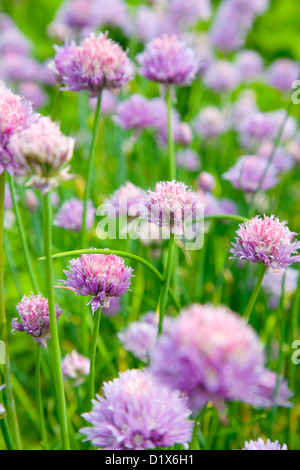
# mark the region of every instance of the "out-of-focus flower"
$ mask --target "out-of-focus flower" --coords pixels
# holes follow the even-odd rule
[[[19,165],[15,158],[14,152],[11,152],[9,148],[12,137],[18,132],[28,126],[35,117],[32,111],[31,104],[23,99],[21,96],[13,94],[10,90],[6,88],[3,82],[0,82],[0,174],[5,170],[12,174],[22,172]]]
[[[2,58],[8,54],[12,53],[21,55],[25,56],[29,55],[31,51],[32,45],[28,38],[13,24],[7,27],[5,27],[0,24],[0,53]]]
[[[253,90],[244,90],[239,94],[238,98],[233,105],[231,113],[232,115],[232,124],[235,129],[240,130],[245,118],[250,115],[254,114],[257,110],[256,95]]]
[[[271,65],[268,71],[268,81],[271,86],[284,92],[290,92],[292,88],[292,83],[299,78],[299,64],[289,59],[278,59]]]
[[[286,225],[288,222],[281,222],[273,215],[270,217],[264,215],[264,217],[256,216],[250,220],[241,225],[237,232],[236,242],[232,243],[233,247],[230,251],[235,259],[246,259],[254,263],[259,263],[264,264],[270,271],[281,271],[293,263],[300,261],[300,256],[297,251],[300,247],[300,241],[292,241],[297,234],[290,231]],[[296,256],[291,255],[296,254]]]
[[[63,1],[56,13],[55,19],[50,24],[47,29],[49,35],[62,40],[68,37],[74,38],[78,36],[82,30],[88,30],[96,25],[97,18],[95,16],[94,0],[70,0],[68,1]]]
[[[10,191],[8,183],[6,183],[5,185],[5,189],[4,206],[4,210],[11,209],[12,207],[12,200]]]
[[[225,91],[229,92],[238,87],[240,83],[241,78],[240,73],[236,65],[232,63],[225,59],[220,59],[211,63],[207,69],[203,76],[203,80],[206,86],[210,89],[216,92]]]
[[[24,205],[26,209],[30,212],[34,212],[37,208],[39,204],[39,201],[37,196],[33,190],[31,189],[26,189],[24,201]]]
[[[269,303],[270,308],[275,309],[278,305],[281,296],[282,290],[282,286],[284,271],[276,272],[267,271],[266,275],[264,277],[262,285],[265,290],[271,294],[271,299]],[[285,281],[284,287],[285,297],[287,297],[295,292],[297,287],[298,275],[299,275],[298,270],[291,268],[286,268]]]
[[[177,152],[176,158],[177,166],[185,169],[189,171],[197,171],[200,169],[201,165],[198,154],[194,151],[191,149],[187,149],[185,150],[181,150]]]
[[[293,138],[296,134],[298,126],[296,119],[292,116],[287,116],[287,111],[283,109],[279,109],[270,113],[270,118],[273,125],[273,141],[277,138],[280,130],[282,129],[281,141],[283,142]],[[283,125],[284,122],[284,127]]]
[[[70,179],[68,172],[69,168],[68,164],[73,156],[74,139],[65,136],[60,130],[59,126],[48,117],[41,117],[35,122],[12,137],[10,143],[10,147],[15,159],[24,172],[31,177],[30,182],[35,187],[41,189],[44,193],[49,191],[50,187],[57,186],[59,179]]]
[[[254,155],[240,157],[233,167],[230,168],[227,172],[223,174],[223,179],[229,181],[236,188],[248,192],[255,192],[258,188],[262,178],[267,168],[268,162],[262,158]],[[277,169],[271,164],[270,164],[259,189],[267,190],[273,187],[277,184]]]
[[[85,376],[89,375],[90,369],[90,360],[80,354],[74,349],[71,353],[65,356],[61,364],[63,376],[64,378],[68,377],[74,380],[74,385],[77,386],[83,383],[85,379]]]
[[[295,162],[293,158],[284,147],[278,146],[275,151],[272,159],[272,163],[277,170],[281,172],[288,171],[294,166]],[[268,140],[264,140],[261,145],[257,151],[258,156],[264,158],[262,159],[268,160],[274,150],[274,142]]]
[[[264,399],[267,392],[258,387],[266,373],[263,348],[255,331],[239,316],[224,306],[214,307],[210,305],[194,304],[182,311],[177,319],[170,326],[167,333],[162,334],[159,338],[151,356],[152,362],[151,371],[160,381],[174,389],[178,389],[187,394],[193,411],[198,411],[209,401],[213,401],[217,406],[222,401],[239,401],[253,404],[257,406],[260,399]],[[272,406],[273,400],[264,400],[264,406]],[[278,402],[282,403],[286,396],[282,397],[279,391]],[[273,397],[276,385],[273,384]],[[250,398],[249,389],[253,391]],[[262,392],[262,397],[258,396]]]
[[[195,130],[201,137],[206,138],[211,138],[216,137],[220,135],[225,132],[227,127],[225,117],[221,110],[214,106],[208,106],[201,110],[195,122]]]
[[[138,132],[146,128],[154,125],[154,120],[153,107],[152,102],[148,100],[141,95],[135,94],[130,96],[130,98],[125,101],[121,102],[117,107],[115,121],[119,125],[124,129],[133,129]]]
[[[96,400],[93,400],[93,408],[91,412],[83,414],[84,419],[93,425],[80,430],[94,446],[107,450],[136,450],[153,449],[157,447],[169,447],[176,443],[184,444],[190,441],[193,422],[188,419],[190,412],[187,406],[187,398],[181,397],[179,391],[173,391],[157,383],[149,373],[138,370],[129,370],[119,374],[118,378],[103,384],[103,397],[96,395]]]
[[[181,235],[184,233],[186,220],[191,222],[195,217],[196,207],[196,197],[194,191],[186,186],[184,183],[173,180],[156,183],[155,191],[148,190],[143,201],[146,208],[145,218],[161,227],[165,227],[171,233]]]
[[[19,314],[21,323],[19,323],[17,318],[14,318],[11,323],[12,327],[12,333],[15,331],[24,331],[34,339],[37,343],[46,348],[46,340],[51,338],[50,330],[49,315],[48,300],[44,298],[40,293],[39,295],[23,296],[23,297],[16,307]],[[56,318],[58,319],[62,312],[58,305],[56,305]]]
[[[133,65],[120,45],[108,38],[107,34],[99,33],[98,35],[92,34],[88,37],[84,39],[77,46],[74,41],[67,43],[62,47],[56,46],[56,55],[52,66],[55,71],[58,78],[67,90],[74,91],[86,90],[90,92],[92,96],[97,96],[104,89],[113,90],[117,90],[126,83],[133,78]]]
[[[178,40],[176,36],[171,36],[163,35],[162,37],[156,38],[152,41],[148,43],[144,52],[138,54],[137,59],[140,65],[140,74],[149,80],[169,85],[189,86],[195,77],[199,67],[199,59],[197,59],[193,50],[185,45],[183,42]]]
[[[268,438],[266,442],[261,438],[257,439],[259,440],[254,441],[250,440],[245,442],[244,447],[242,450],[253,451],[260,451],[267,450],[265,451],[278,450],[288,450],[287,445],[285,444],[281,445],[278,441],[271,442]]]
[[[142,205],[144,194],[143,190],[139,187],[128,181],[123,185],[112,194],[109,199],[106,199],[105,204],[107,209],[110,216],[114,216],[118,217],[123,216],[136,216],[140,213],[142,209]]]
[[[243,50],[238,53],[235,59],[235,62],[239,70],[241,77],[243,81],[248,82],[256,79],[260,77],[263,71],[264,65],[263,59],[257,51],[251,50]]]
[[[119,98],[114,94],[108,90],[104,89],[102,93],[101,102],[101,115],[112,115],[116,110],[119,100]],[[91,97],[89,100],[89,104],[92,109],[95,110],[97,105],[97,97]]]
[[[25,99],[26,99],[32,102],[35,107],[38,108],[45,106],[47,104],[48,98],[46,94],[41,87],[37,84],[33,82],[24,82],[19,85],[19,91],[21,95],[25,97]]]
[[[98,308],[105,307],[109,307],[109,301],[110,297],[119,297],[128,291],[131,283],[131,278],[133,270],[129,267],[125,267],[124,260],[120,257],[114,255],[96,254],[91,254],[87,255],[81,255],[81,257],[70,261],[69,270],[63,270],[68,279],[61,282],[77,295],[84,296],[92,296],[91,305],[93,314]]]
[[[210,0],[191,0],[187,1],[183,0],[170,0],[170,14],[175,18],[178,23],[182,23],[186,25],[190,25],[200,20],[207,21],[210,17],[211,13],[211,9]]]
[[[80,232],[82,227],[83,205],[83,201],[76,198],[73,198],[69,200],[64,202],[59,210],[56,215],[53,224],[59,227],[65,228],[72,231]],[[96,210],[93,205],[92,201],[88,201],[87,207],[86,222],[86,229],[90,231],[94,223]]]
[[[121,309],[120,298],[118,297],[111,297],[109,307],[104,307],[102,308],[102,312],[105,316],[110,317],[112,317],[120,313]]]
[[[247,139],[252,140],[250,139],[260,140],[272,137],[274,133],[274,122],[271,116],[271,113],[265,113],[258,111],[247,116],[242,122],[239,130],[243,137]]]
[[[202,171],[199,175],[197,181],[199,189],[204,191],[205,192],[211,192],[215,189],[216,185],[215,177],[212,174],[205,171]]]
[[[145,43],[150,41],[155,38],[159,37],[163,34],[174,34],[178,33],[178,28],[173,18],[165,11],[159,8],[155,9],[142,4],[138,6],[136,10],[135,25],[135,31],[137,36],[140,41]]]
[[[101,27],[105,26],[114,27],[119,27],[128,36],[131,32],[131,23],[127,7],[127,3],[123,0],[94,0],[94,14],[97,25]]]

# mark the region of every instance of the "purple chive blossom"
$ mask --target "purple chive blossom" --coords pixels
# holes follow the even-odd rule
[[[284,172],[290,170],[294,166],[295,162],[293,158],[284,147],[278,146],[273,155],[272,161],[272,165],[280,172]],[[274,142],[268,140],[264,140],[261,145],[257,151],[258,156],[264,158],[262,159],[268,160],[273,152],[274,148]]]
[[[12,174],[21,172],[20,166],[16,160],[14,153],[9,148],[12,137],[18,132],[26,127],[35,117],[32,111],[31,104],[23,99],[21,96],[13,94],[10,90],[6,88],[3,82],[0,82],[0,174],[5,170]]]
[[[45,106],[48,100],[48,98],[46,94],[41,87],[37,84],[31,81],[29,82],[25,82],[20,84],[19,87],[19,91],[23,97],[28,100],[32,102],[35,108],[39,108]]]
[[[276,388],[277,380],[277,374],[273,372],[268,369],[264,369],[263,373],[262,373],[260,378],[256,384],[249,386],[248,395],[244,401],[250,404],[256,408],[269,408],[275,405],[283,407],[291,407],[293,406],[290,400],[293,394],[289,388],[286,380],[281,377],[280,378],[276,401],[274,398]]]
[[[115,121],[122,128],[127,130],[132,129],[138,132],[146,128],[150,127],[154,125],[154,119],[152,102],[148,100],[141,95],[138,94],[134,94],[127,100],[120,103],[117,108]]]
[[[276,272],[267,271],[266,275],[264,277],[263,281],[262,286],[267,292],[271,294],[271,298],[269,303],[269,307],[274,310],[278,306],[282,291],[282,286],[284,271]],[[285,281],[284,286],[285,298],[289,297],[292,294],[296,291],[297,287],[298,275],[299,275],[298,270],[291,268],[287,268],[285,271]]]
[[[12,328],[12,333],[15,331],[25,331],[27,334],[32,336],[37,343],[46,348],[46,340],[51,338],[50,330],[49,315],[48,300],[44,298],[40,293],[39,295],[23,296],[23,297],[16,307],[19,314],[21,323],[18,322],[17,318],[13,319],[11,324]],[[56,315],[57,321],[62,312],[62,311],[56,304]]]
[[[154,312],[149,312],[140,320],[135,322],[131,322],[128,327],[117,335],[125,350],[129,351],[136,357],[145,363],[149,362],[150,354],[156,343],[158,331],[158,315]],[[164,322],[163,330],[167,331],[171,324],[172,320],[170,317],[165,317]]]
[[[215,189],[216,185],[216,181],[215,178],[212,174],[205,171],[202,171],[199,175],[197,181],[199,189],[205,192],[211,192]]]
[[[52,65],[58,77],[67,90],[74,91],[78,91],[85,90],[90,92],[92,96],[97,96],[104,89],[113,90],[117,90],[133,78],[133,66],[126,53],[118,44],[107,37],[107,34],[99,33],[97,36],[93,34],[81,41],[79,45],[72,42],[61,47],[56,47],[56,56]]]
[[[253,139],[260,140],[272,137],[274,133],[274,126],[272,117],[270,113],[264,113],[259,111],[252,114],[245,118],[241,124],[240,132],[245,138],[250,140]]]
[[[241,131],[244,120],[250,115],[251,115],[258,111],[255,92],[252,90],[245,90],[240,93],[238,98],[233,105],[232,110],[232,124],[234,129]]]
[[[261,180],[266,170],[268,163],[267,161],[257,156],[251,155],[249,156],[244,156],[240,157],[233,167],[230,168],[227,172],[223,174],[223,179],[228,181],[237,189],[247,192],[253,192],[257,191],[260,184],[260,189],[267,190],[274,187],[277,183],[277,170],[271,163],[261,184]]]
[[[128,291],[131,283],[131,279],[133,270],[129,267],[125,267],[123,259],[115,255],[95,254],[81,255],[81,257],[70,261],[69,270],[63,270],[68,279],[61,282],[77,295],[84,296],[92,296],[91,305],[93,314],[98,308],[109,307],[109,301],[110,297],[119,297]]]
[[[71,0],[63,2],[57,12],[54,20],[48,27],[48,31],[51,36],[55,36],[63,40],[66,37],[76,37],[81,30],[96,26],[94,6],[94,1],[88,0]]]
[[[155,191],[150,190],[145,194],[144,203],[146,210],[145,216],[149,222],[157,224],[158,226],[167,228],[170,233],[181,235],[184,233],[186,220],[190,222],[195,218],[196,208],[196,197],[194,191],[186,186],[184,183],[173,180],[171,181],[160,182],[156,184]]]
[[[90,360],[87,358],[81,355],[75,350],[73,350],[72,353],[65,356],[61,363],[63,376],[64,378],[68,377],[74,380],[74,385],[76,386],[80,385],[84,382],[85,376],[89,375],[90,369]]]
[[[65,201],[57,213],[54,220],[54,225],[73,231],[80,232],[82,225],[83,201],[76,198],[72,198],[71,200]],[[94,223],[96,210],[93,205],[91,201],[88,201],[87,207],[86,224],[86,229],[91,230]]]
[[[286,110],[280,109],[270,113],[270,118],[273,125],[273,140],[275,140],[278,135],[284,121],[286,121],[283,129],[282,134],[281,141],[283,142],[292,139],[296,134],[298,127],[297,120],[293,116],[289,116],[286,120]]]
[[[176,34],[178,31],[178,27],[175,23],[174,19],[167,12],[160,9],[154,9],[145,5],[139,5],[136,10],[135,25],[136,36],[141,42],[146,43],[152,40],[165,34]]]
[[[131,31],[131,23],[127,8],[127,3],[123,0],[95,0],[94,3],[94,12],[97,23],[97,25],[102,26],[117,27],[121,28],[126,35],[129,35]]]
[[[93,425],[80,430],[95,447],[105,450],[136,450],[153,449],[157,447],[169,447],[175,444],[185,444],[190,441],[193,423],[189,419],[190,411],[187,406],[187,399],[181,396],[178,391],[173,391],[157,383],[149,373],[138,370],[129,370],[119,374],[119,377],[103,385],[103,396],[96,395],[91,412],[83,414],[84,419]]]
[[[183,310],[167,331],[159,337],[151,357],[152,361],[151,370],[155,377],[162,383],[174,389],[179,389],[188,396],[193,411],[197,412],[210,400],[219,406],[221,401],[239,401],[253,404],[259,407],[259,401],[264,402],[264,406],[272,406],[272,399],[266,401],[266,395],[271,395],[263,387],[266,376],[269,372],[265,367],[265,358],[259,338],[251,326],[247,325],[242,318],[224,306],[214,307],[210,305],[193,304],[188,308]],[[272,384],[272,391],[274,396],[276,384]],[[278,401],[285,399],[279,394]],[[250,398],[249,393],[250,388],[252,393]]]
[[[240,73],[236,65],[230,62],[225,59],[220,59],[210,64],[203,76],[203,80],[206,86],[210,89],[216,92],[229,92],[237,88],[240,83],[241,79]]]
[[[195,130],[197,134],[204,138],[213,138],[218,136],[225,132],[227,128],[225,117],[221,110],[214,106],[208,106],[201,110],[195,122]]]
[[[246,259],[254,263],[260,263],[265,265],[268,270],[275,271],[281,271],[293,263],[300,261],[300,256],[297,251],[300,247],[300,242],[292,240],[298,233],[291,232],[286,225],[288,222],[281,222],[273,215],[270,217],[264,215],[264,217],[256,216],[250,220],[241,225],[237,232],[236,242],[232,244],[233,248],[230,251],[235,259]],[[296,256],[291,255],[296,254]]]
[[[271,442],[269,438],[266,442],[261,438],[257,439],[259,440],[254,441],[250,440],[245,442],[244,447],[242,450],[251,451],[261,451],[266,450],[264,451],[279,450],[288,450],[288,449],[286,444],[281,445],[278,441]]]
[[[74,139],[65,136],[60,130],[59,126],[48,117],[41,117],[35,122],[12,137],[10,144],[10,148],[13,153],[18,164],[27,175],[31,177],[29,184],[33,184],[33,186],[40,189],[45,193],[53,186],[57,186],[59,179],[65,180],[71,178],[68,174],[69,167],[68,165],[73,155]]]
[[[284,92],[291,92],[293,82],[299,78],[299,64],[289,59],[278,59],[271,65],[268,71],[268,81],[271,86]]]
[[[170,0],[170,14],[175,18],[178,23],[182,23],[188,25],[190,25],[200,20],[206,21],[210,18],[211,14],[211,9],[210,0],[188,0],[190,1],[182,0]]]
[[[194,151],[191,149],[185,149],[187,150],[182,150],[178,151],[176,157],[177,165],[179,168],[183,168],[189,171],[197,171],[200,169],[201,165],[198,154]]]
[[[123,185],[112,194],[105,202],[106,207],[110,216],[116,217],[129,216],[135,216],[142,211],[142,205],[144,194],[143,190],[139,187],[128,181]]]
[[[196,57],[193,50],[180,41],[174,36],[163,35],[163,36],[155,39],[148,44],[144,52],[140,53],[137,57],[140,67],[140,74],[149,80],[169,85],[189,86],[195,77],[199,67],[199,61]]]
[[[260,77],[263,71],[264,63],[262,58],[259,53],[253,50],[243,50],[237,54],[236,59],[235,57],[235,62],[239,70],[241,77],[243,81],[248,82],[256,79]]]

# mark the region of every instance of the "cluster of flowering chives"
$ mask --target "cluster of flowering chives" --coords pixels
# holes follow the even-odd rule
[[[186,46],[183,42],[178,40],[176,36],[163,35],[163,36],[155,39],[148,44],[144,52],[138,54],[137,59],[140,66],[140,74],[149,80],[168,85],[174,85],[187,86],[191,84],[195,77],[199,67],[199,59],[197,59],[192,49]]]
[[[12,174],[20,173],[22,172],[13,152],[10,148],[11,140],[15,134],[28,126],[37,117],[33,113],[31,105],[28,101],[24,100],[21,96],[13,94],[10,90],[5,87],[4,83],[0,82],[0,173],[6,170]]]
[[[76,350],[72,350],[71,354],[66,355],[62,361],[62,367],[63,377],[65,378],[67,377],[73,379],[74,383],[74,386],[80,386],[84,381],[86,376],[88,376],[90,372],[90,360],[80,354]]]
[[[73,41],[70,43],[66,42],[64,46],[56,46],[56,55],[54,59],[53,67],[59,80],[64,85],[66,90],[75,91],[79,91],[84,90],[90,92],[92,96],[96,96],[100,94],[103,89],[113,90],[117,90],[126,83],[133,78],[134,71],[133,66],[126,53],[117,43],[108,38],[108,34],[100,33],[96,35],[92,33],[90,36],[82,40],[78,45]]]
[[[64,202],[56,214],[54,221],[54,225],[73,231],[80,232],[82,225],[83,201],[76,198],[73,198],[69,200]],[[87,207],[86,224],[86,229],[89,230],[93,227],[94,223],[96,210],[94,207],[92,202],[88,201]]]
[[[195,194],[193,190],[187,187],[184,183],[173,180],[174,181],[169,181],[159,182],[156,184],[155,191],[148,190],[143,201],[146,209],[144,217],[148,219],[149,222],[157,224],[160,227],[165,227],[171,234],[182,235],[184,232],[186,222],[192,222],[196,214],[196,207],[197,203]]]
[[[281,445],[278,441],[271,442],[268,438],[266,442],[261,438],[257,439],[259,440],[245,442],[244,446],[242,450],[251,451],[261,451],[266,450],[264,451],[281,450],[288,450],[287,445],[285,444]]]
[[[92,296],[91,305],[93,314],[98,308],[109,307],[109,301],[110,297],[119,297],[128,291],[131,283],[131,279],[133,270],[129,267],[125,267],[123,259],[115,255],[95,254],[81,255],[81,257],[70,261],[69,270],[63,270],[68,279],[61,282],[70,290],[81,296]]]
[[[49,316],[48,299],[46,299],[40,294],[36,295],[24,296],[23,297],[16,307],[19,314],[21,323],[19,323],[17,318],[14,318],[11,323],[12,327],[12,333],[15,331],[24,331],[34,339],[37,343],[46,348],[46,340],[51,338],[50,329]],[[57,304],[55,308],[56,312],[56,318],[58,319],[62,312],[62,311]]]
[[[48,117],[40,117],[28,126],[28,127],[13,135],[10,142],[10,148],[18,165],[26,175],[30,176],[30,184],[37,188],[41,189],[43,193],[49,192],[50,188],[58,185],[58,180],[65,180],[71,177],[68,173],[69,167],[69,163],[73,155],[74,143],[74,139],[66,136],[61,132],[59,126]]]
[[[151,356],[151,371],[160,381],[174,389],[178,389],[187,394],[193,411],[199,411],[208,401],[212,401],[218,406],[222,400],[231,401],[236,400],[252,404],[256,406],[272,406],[277,376],[265,368],[265,357],[258,336],[250,326],[246,324],[242,318],[223,306],[215,307],[208,305],[193,304],[181,312],[179,316],[170,326],[167,332],[160,336]],[[281,381],[277,401],[282,406],[288,406],[288,400],[291,395],[284,382]],[[272,390],[269,386],[270,373],[272,377]],[[266,373],[268,381],[266,385]]]
[[[124,184],[126,185],[121,185],[105,202],[106,208],[110,216],[116,217],[129,216],[135,216],[139,214],[142,210],[142,206],[144,194],[143,190],[139,187],[128,181]]]
[[[182,397],[178,391],[173,391],[158,384],[150,374],[141,370],[129,370],[119,374],[119,377],[103,385],[103,396],[96,395],[91,412],[83,414],[84,419],[93,425],[80,430],[95,447],[105,450],[136,450],[153,449],[157,447],[169,447],[175,444],[185,444],[190,441],[193,423],[188,419],[190,414],[186,398]]]
[[[300,247],[300,241],[292,241],[297,234],[290,231],[286,225],[288,222],[281,222],[273,215],[270,217],[264,215],[264,217],[256,216],[250,220],[241,225],[237,232],[236,242],[232,244],[233,246],[230,251],[235,259],[246,259],[254,263],[262,263],[267,269],[275,271],[280,271],[291,265],[292,263],[300,261],[300,256],[297,251]]]
[[[239,158],[232,168],[223,174],[223,179],[228,181],[237,189],[250,193],[256,192],[258,189],[265,190],[270,189],[277,185],[278,180],[277,176],[278,172],[273,164],[268,165],[268,161],[255,155],[247,155]]]

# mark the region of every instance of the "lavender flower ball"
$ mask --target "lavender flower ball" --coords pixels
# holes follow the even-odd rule
[[[198,412],[208,401],[212,401],[218,406],[222,400],[252,403],[258,406],[260,401],[271,407],[272,400],[265,400],[266,390],[259,387],[266,372],[265,365],[265,358],[262,346],[256,333],[241,317],[224,306],[214,307],[210,305],[194,304],[181,311],[180,315],[172,324],[168,331],[160,336],[151,356],[152,361],[151,371],[160,382],[174,389],[179,389],[188,396],[191,407],[194,412]],[[275,388],[275,384],[273,384],[273,395]],[[250,388],[253,393],[249,395]]]
[[[199,189],[204,191],[205,192],[211,192],[214,190],[216,186],[216,182],[215,178],[212,174],[205,171],[202,171],[199,175],[197,181],[197,182]]]
[[[69,270],[63,270],[68,279],[61,282],[77,295],[94,297],[90,302],[93,314],[98,308],[109,307],[109,301],[110,297],[119,297],[128,291],[131,283],[131,279],[133,270],[129,267],[125,267],[124,260],[120,257],[114,255],[96,254],[91,254],[87,255],[81,255],[81,257],[70,261]]]
[[[224,115],[221,110],[214,106],[208,106],[201,110],[195,122],[195,130],[201,137],[206,138],[213,138],[218,136],[225,132],[227,127]]]
[[[68,174],[69,167],[68,165],[73,155],[74,143],[74,139],[65,136],[60,130],[59,126],[48,117],[40,117],[40,118],[18,133],[13,136],[10,143],[10,148],[18,164],[27,175],[31,177],[30,182],[35,187],[41,189],[43,193],[49,192],[50,188],[58,185],[58,179],[64,180],[71,178]]]
[[[118,89],[133,78],[133,66],[127,55],[117,43],[108,38],[106,34],[99,33],[97,36],[93,34],[83,40],[77,45],[73,42],[61,47],[56,47],[56,56],[54,62],[54,67],[58,77],[67,90],[74,91],[86,90],[90,92],[92,96],[97,96],[103,89],[114,90]]]
[[[259,78],[262,74],[264,66],[263,60],[259,53],[253,50],[243,50],[236,55],[235,62],[240,73],[241,77],[244,82],[250,82],[254,80]]]
[[[118,378],[103,384],[103,396],[96,395],[96,400],[93,400],[93,408],[91,412],[83,414],[84,419],[93,425],[82,429],[81,433],[87,436],[86,440],[91,441],[93,445],[103,450],[136,450],[153,449],[157,447],[169,447],[175,444],[184,444],[190,441],[193,423],[189,419],[190,411],[187,406],[187,400],[177,391],[173,391],[158,384],[149,373],[138,370],[129,370],[119,374]]]
[[[240,73],[235,64],[230,62],[225,59],[220,59],[210,64],[203,76],[203,81],[206,86],[210,89],[216,92],[229,92],[237,88],[240,83],[241,79]]]
[[[40,294],[37,295],[23,296],[23,297],[16,307],[19,314],[21,323],[18,322],[17,318],[14,318],[11,323],[12,327],[12,333],[15,331],[24,331],[29,335],[31,335],[34,341],[46,349],[46,340],[51,338],[50,329],[48,301]],[[56,304],[56,315],[57,321],[62,312],[62,311]]]
[[[265,451],[278,450],[288,450],[287,446],[286,444],[280,445],[278,441],[271,442],[268,438],[266,442],[261,438],[260,438],[256,441],[251,441],[245,442],[244,447],[242,450],[251,451],[260,451],[267,450]]]
[[[62,366],[62,371],[64,379],[68,377],[74,380],[74,385],[77,386],[81,385],[84,381],[86,376],[88,376],[90,371],[90,360],[80,354],[76,350],[72,350],[71,354],[66,355],[62,361],[61,368]]]
[[[197,200],[193,190],[188,188],[184,183],[173,180],[171,181],[160,182],[156,184],[155,191],[150,190],[145,194],[144,203],[146,210],[145,216],[149,222],[157,224],[158,226],[166,228],[170,233],[180,235],[184,233],[186,220],[191,222],[195,216]]]
[[[292,263],[300,261],[300,256],[297,251],[300,247],[300,241],[292,241],[298,233],[291,232],[287,226],[287,222],[281,222],[273,215],[270,217],[264,215],[264,217],[256,216],[250,220],[241,225],[237,232],[236,242],[232,243],[233,247],[230,251],[235,259],[246,259],[254,263],[261,263],[268,269],[272,271],[280,271],[291,265]]]
[[[200,169],[201,165],[198,154],[194,151],[191,149],[184,149],[186,150],[182,150],[178,151],[176,157],[177,167],[187,169],[185,170],[192,171],[197,171]]]
[[[190,1],[182,0],[170,0],[170,13],[175,19],[179,23],[183,23],[187,25],[190,25],[200,20],[206,21],[210,19],[211,13],[211,7],[210,0],[188,0]]]
[[[280,146],[277,147],[273,154],[274,148],[274,142],[269,140],[264,140],[261,144],[257,151],[258,156],[266,160],[270,159],[270,157],[273,152],[272,164],[277,170],[279,172],[284,172],[289,170],[293,167],[295,163],[294,159],[288,152],[284,147]]]
[[[144,52],[138,54],[137,59],[140,66],[140,74],[149,80],[169,85],[189,86],[195,77],[199,67],[199,62],[192,49],[188,47],[182,42],[178,40],[176,36],[170,36],[165,35],[155,39],[148,44]]]
[[[278,59],[271,65],[268,71],[268,81],[270,85],[279,90],[285,92],[290,92],[292,88],[292,83],[299,78],[299,64],[289,59]]]
[[[116,116],[115,120],[118,125],[124,129],[133,129],[136,131],[140,131],[146,128],[154,125],[154,117],[152,108],[153,108],[151,101],[138,94],[134,94],[127,100],[120,103],[117,108],[116,112]]]
[[[223,174],[223,179],[229,181],[235,188],[251,193],[257,191],[260,184],[260,189],[265,190],[273,188],[277,183],[277,176],[278,172],[274,166],[270,164],[262,182],[261,180],[266,170],[268,164],[266,160],[254,155],[244,156],[240,157],[233,167]]]
[[[20,166],[16,160],[14,152],[11,151],[10,146],[11,140],[14,135],[29,125],[35,117],[32,110],[31,105],[28,101],[23,100],[21,96],[13,94],[9,89],[5,87],[4,83],[0,81],[0,173],[6,170],[11,174],[22,173]]]
[[[54,220],[54,225],[73,231],[77,232],[81,231],[82,224],[83,208],[83,201],[76,198],[73,198],[68,201],[65,201],[57,213]],[[95,216],[96,210],[93,205],[92,201],[88,201],[87,207],[86,222],[86,229],[91,230],[93,226],[95,220]]]

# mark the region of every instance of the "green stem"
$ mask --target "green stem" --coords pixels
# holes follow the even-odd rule
[[[256,285],[252,292],[252,293],[247,305],[244,316],[244,319],[248,322],[254,306],[261,287],[264,276],[266,272],[266,266],[262,265]]]
[[[85,190],[83,204],[83,213],[81,235],[81,242],[83,249],[86,245],[86,226],[87,206],[91,191],[93,172],[94,174],[94,160],[97,137],[100,120],[101,102],[101,92],[98,97],[97,105],[94,118],[92,140],[89,153],[88,164],[88,169]]]
[[[54,379],[55,379],[60,422],[62,443],[65,450],[70,450],[69,441],[67,415],[65,396],[62,373],[61,366],[61,359],[57,323],[53,284],[52,244],[52,210],[50,192],[43,196],[44,220],[44,247],[46,262],[46,276],[47,294],[49,306],[49,315],[51,338],[53,369]]]
[[[90,400],[94,399],[95,395],[95,362],[97,346],[97,340],[99,332],[100,327],[101,313],[101,308],[99,308],[95,313],[94,324],[92,340],[90,354],[90,364],[89,387],[89,394]]]
[[[31,282],[35,293],[37,294],[39,290],[31,258],[29,251],[27,242],[20,212],[17,200],[16,199],[15,186],[13,176],[9,174],[9,184],[11,195],[13,205],[17,223],[19,234],[21,241],[27,267]]]
[[[4,441],[6,446],[7,450],[14,450],[14,446],[12,441],[11,438],[6,420],[4,419],[0,419],[0,424]]]
[[[5,363],[3,367],[4,371],[4,378],[6,386],[6,392],[8,407],[7,406],[8,416],[10,426],[13,431],[13,438],[17,449],[21,450],[21,443],[18,425],[16,409],[13,391],[9,353],[7,325],[5,306],[4,274],[4,229],[3,225],[4,217],[5,182],[5,181],[5,171],[0,176],[0,339],[4,341],[5,347]]]
[[[161,284],[164,283],[164,276],[150,263],[145,259],[131,253],[126,252],[117,250],[101,249],[87,249],[83,250],[77,250],[60,253],[51,256],[53,259],[70,256],[75,256],[85,254],[114,254],[126,258],[131,259],[145,266],[157,279]],[[181,307],[173,292],[169,288],[169,295],[178,312]],[[43,257],[38,260],[45,260],[45,257]]]
[[[46,449],[48,449],[47,438],[44,415],[42,398],[41,385],[41,346],[37,344],[36,345],[36,360],[35,373],[35,377],[36,383],[35,381],[36,391],[36,398],[38,406],[38,410],[40,419],[40,430],[42,441],[42,447]]]
[[[171,86],[168,86],[166,95],[168,112],[168,138],[169,156],[168,154],[169,162],[169,174],[170,180],[176,179],[176,170],[175,151],[174,138],[173,134],[172,117],[172,91]]]
[[[166,303],[169,287],[173,260],[175,247],[175,239],[173,234],[171,232],[170,237],[168,251],[168,255],[167,262],[164,275],[164,282],[162,288],[160,299],[159,318],[158,334],[160,335],[162,333],[163,325],[163,321],[165,313],[166,307]]]
[[[286,275],[286,271],[285,269],[282,281],[282,289],[280,302],[279,306],[280,322],[280,335],[279,352],[277,366],[277,373],[276,384],[274,394],[274,405],[272,411],[270,422],[270,429],[269,436],[272,441],[273,430],[278,408],[277,399],[279,391],[280,384],[283,365],[283,345],[285,340],[286,324],[285,320],[284,297],[284,291]]]

